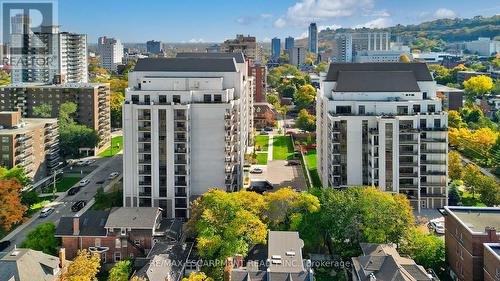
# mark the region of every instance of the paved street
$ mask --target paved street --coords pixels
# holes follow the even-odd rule
[[[71,206],[78,200],[91,200],[100,186],[106,186],[110,181],[105,179],[113,172],[118,172],[122,175],[122,155],[121,153],[109,158],[99,158],[89,157],[88,160],[93,158],[97,160],[93,165],[97,166],[95,170],[86,176],[85,179],[89,179],[90,183],[84,187],[75,196],[69,196],[66,194],[59,200],[53,202],[49,205],[55,208],[55,212],[45,218],[38,218],[39,212],[35,213],[30,221],[18,227],[2,240],[11,240],[11,246],[3,251],[7,252],[11,250],[14,246],[22,243],[25,239],[28,233],[41,224],[49,221],[53,221],[57,224],[62,216],[70,216],[74,214],[71,210]],[[106,180],[103,184],[97,184],[97,182],[102,180]]]

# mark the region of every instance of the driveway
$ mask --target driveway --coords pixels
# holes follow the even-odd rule
[[[267,165],[258,165],[264,170],[262,174],[250,174],[250,179],[268,180],[274,187],[274,191],[279,188],[289,186],[295,189],[296,188],[301,190],[306,191],[307,189],[301,166],[286,166],[287,160],[273,160],[269,161]]]

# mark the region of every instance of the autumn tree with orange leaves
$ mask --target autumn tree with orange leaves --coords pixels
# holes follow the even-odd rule
[[[9,231],[12,227],[14,225],[18,223],[22,220],[24,214],[27,209],[21,202],[21,192],[22,186],[16,178],[12,178],[10,179],[0,179],[0,227],[7,231]]]

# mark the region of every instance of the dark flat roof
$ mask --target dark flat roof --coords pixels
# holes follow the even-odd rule
[[[236,61],[236,63],[245,63],[245,59],[243,53],[239,52],[226,53],[216,52],[218,53],[198,52],[183,52],[181,53],[177,53],[176,57],[179,58],[234,58]]]
[[[235,59],[231,57],[232,58],[197,58],[188,57],[184,58],[140,58],[134,68],[134,71],[152,71],[175,72],[235,72],[237,71]]]
[[[326,77],[326,81],[338,81],[339,72],[344,71],[409,71],[413,72],[417,81],[434,81],[425,63],[331,63],[329,67],[328,72]]]
[[[419,92],[420,90],[415,77],[414,72],[410,71],[339,71],[337,75],[337,84],[335,88],[335,92],[400,92],[404,91],[409,92]]]
[[[466,227],[473,232],[485,233],[485,227],[495,227],[497,232],[500,232],[500,208],[486,207],[466,207],[448,206],[444,209],[452,214]]]

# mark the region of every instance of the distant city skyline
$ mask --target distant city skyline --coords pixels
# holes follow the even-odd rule
[[[88,34],[88,43],[96,43],[99,36],[109,36],[118,38],[125,43],[141,43],[151,40],[158,40],[167,43],[221,42],[238,34],[249,34],[255,36],[259,42],[270,42],[273,37],[283,38],[290,36],[298,39],[307,37],[307,29],[310,22],[317,22],[318,31],[328,28],[348,27],[386,27],[398,24],[413,24],[440,18],[470,18],[478,15],[491,16],[500,13],[500,5],[493,6],[489,0],[465,1],[444,0],[438,1],[423,0],[417,6],[407,1],[387,0],[292,0],[273,1],[257,0],[251,3],[247,2],[223,0],[201,1],[197,0],[179,1],[150,1],[140,5],[134,1],[58,0],[59,22],[62,30]]]

